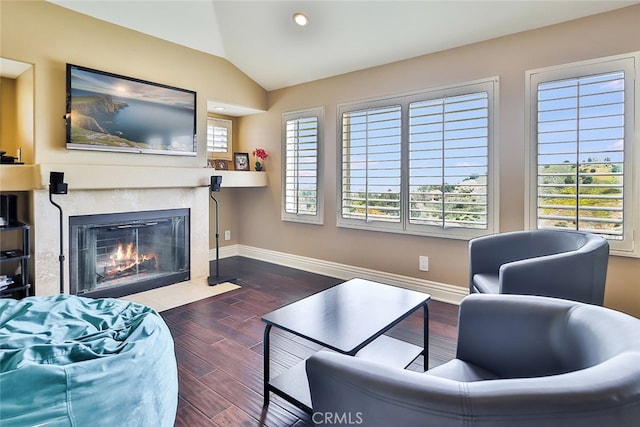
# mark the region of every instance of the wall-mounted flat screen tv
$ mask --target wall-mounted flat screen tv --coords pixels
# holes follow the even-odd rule
[[[197,152],[196,123],[196,92],[101,71],[67,63],[67,75],[66,146],[70,149],[77,149],[196,156]]]

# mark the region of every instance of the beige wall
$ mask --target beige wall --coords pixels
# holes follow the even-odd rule
[[[500,191],[500,227],[503,232],[524,228],[524,87],[526,70],[586,59],[640,50],[640,34],[636,28],[640,18],[640,6],[633,7],[540,30],[533,31],[277,91],[268,94],[226,60],[185,48],[87,17],[43,1],[15,2],[1,1],[0,6],[0,56],[34,64],[35,128],[33,161],[37,163],[112,164],[177,167],[205,167],[206,99],[212,99],[259,109],[270,108],[267,113],[242,118],[234,128],[235,151],[250,151],[259,146],[272,153],[266,162],[269,188],[225,189],[219,195],[221,210],[221,230],[232,229],[232,240],[221,245],[237,243],[467,287],[467,241],[430,238],[345,229],[335,227],[336,185],[336,104],[355,100],[431,88],[491,76],[500,77],[499,149]],[[198,91],[198,158],[70,151],[64,149],[65,66],[67,62]],[[325,134],[323,159],[325,209],[323,226],[288,223],[280,220],[281,181],[280,170],[280,120],[283,112],[324,105],[325,111]],[[608,278],[606,305],[640,316],[640,260],[612,256]],[[418,255],[430,256],[430,272],[418,272]],[[210,243],[212,247],[214,230],[212,225]]]
[[[2,77],[0,80],[0,150],[5,151],[8,155],[15,156],[17,148],[15,139],[16,135],[16,80]]]
[[[25,164],[34,164],[34,149],[35,145],[34,136],[34,68],[30,67],[16,78],[16,130],[15,149],[22,148],[22,159]]]
[[[33,64],[35,69],[35,145],[34,162],[39,163],[60,163],[148,165],[174,167],[204,167],[206,163],[206,100],[211,99],[258,109],[265,109],[266,93],[263,89],[225,59],[206,54],[95,19],[43,1],[11,2],[2,1],[1,6],[1,38],[0,53],[2,57]],[[66,63],[70,63],[191,90],[197,91],[197,131],[199,139],[198,157],[138,155],[127,153],[115,153],[91,152],[65,149],[65,130],[63,116],[65,112],[65,78]]]
[[[15,131],[31,128],[33,142],[25,153],[25,161],[37,164],[42,171],[59,170],[66,171],[71,193],[65,197],[65,214],[85,212],[92,206],[82,202],[90,199],[73,186],[83,178],[74,175],[75,166],[99,166],[101,171],[112,168],[115,172],[121,166],[157,173],[161,171],[163,182],[174,177],[178,180],[186,169],[198,169],[206,167],[206,104],[209,99],[261,110],[266,109],[266,91],[226,60],[85,16],[44,1],[0,1],[0,57],[33,64],[30,80],[32,88],[30,98],[17,97]],[[65,145],[66,63],[70,63],[141,79],[197,91],[197,116],[198,156],[194,157],[66,150]],[[30,206],[29,216],[34,240],[31,268],[37,294],[42,295],[57,291],[55,255],[57,251],[56,236],[51,225],[50,206],[42,190],[21,193],[22,206]],[[165,209],[172,197],[179,206],[188,201],[192,209],[192,279],[198,279],[208,273],[210,238],[209,215],[212,205],[204,188],[189,190],[185,195],[168,188],[160,191],[167,196],[144,200],[146,206]],[[108,191],[96,209],[106,209],[104,200],[115,201],[108,208],[124,211],[142,204],[142,192],[133,190],[120,193]],[[236,236],[237,222],[233,221],[234,204],[232,197],[222,205],[222,217],[234,223],[223,225]],[[117,182],[123,183],[127,178],[120,175]],[[22,92],[21,85],[19,81],[15,92]],[[5,187],[6,182],[0,182],[0,190]],[[144,192],[158,195],[158,191]]]
[[[33,163],[33,149],[34,145],[33,136],[34,116],[33,109],[34,105],[33,86],[33,66],[15,78],[1,78],[0,83],[0,150],[4,151],[10,156],[17,156],[18,149],[22,147],[22,161],[28,164]]]
[[[240,143],[246,151],[260,145],[274,153],[266,162],[270,185],[268,189],[247,189],[238,201],[241,243],[258,247],[466,287],[468,282],[467,242],[463,241],[336,228],[336,186],[337,166],[336,105],[350,101],[420,90],[499,75],[499,112],[497,136],[499,145],[500,205],[500,231],[524,229],[525,164],[524,127],[525,74],[526,70],[640,50],[640,5],[610,13],[476,44],[375,68],[275,91],[269,94],[269,109],[267,113],[246,117],[241,120],[242,137]],[[325,206],[323,226],[297,224],[280,221],[281,178],[280,127],[282,112],[324,105],[325,113],[323,166]],[[605,301],[607,305],[640,316],[640,259],[611,257]],[[427,255],[430,259],[430,272],[418,271],[418,255]]]
[[[0,1],[0,56],[34,65],[29,75],[31,87],[31,105],[28,99],[21,99],[15,107],[20,117],[16,119],[16,128],[31,129],[32,143],[24,142],[23,156],[28,163],[49,164],[115,165],[202,168],[206,166],[206,103],[208,99],[262,110],[266,109],[266,91],[226,60],[174,44],[89,17],[41,0],[31,1]],[[63,116],[65,112],[66,63],[70,63],[196,91],[197,95],[197,115],[198,157],[191,157],[65,150],[65,130]],[[221,217],[233,222],[234,214],[233,198],[228,197],[221,205]],[[237,223],[224,223],[225,229],[232,230],[233,244],[237,235]]]

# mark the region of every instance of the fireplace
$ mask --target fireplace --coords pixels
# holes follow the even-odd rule
[[[69,262],[70,274],[69,281],[71,294],[93,297],[118,297],[159,287],[190,280],[189,227],[189,209],[171,209],[165,210],[77,216],[69,216]]]

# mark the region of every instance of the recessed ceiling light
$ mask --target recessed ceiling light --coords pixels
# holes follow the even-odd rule
[[[225,108],[221,106],[217,106],[216,105],[215,110],[220,111],[224,111],[225,109]]]
[[[309,18],[304,14],[299,12],[293,14],[293,19],[296,24],[300,26],[306,26],[309,22]]]

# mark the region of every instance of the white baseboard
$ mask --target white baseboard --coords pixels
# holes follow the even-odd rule
[[[379,271],[285,253],[253,247],[242,245],[231,245],[220,248],[220,259],[235,256],[242,256],[331,277],[348,280],[356,277],[397,286],[430,294],[434,300],[454,304],[458,304],[468,293],[468,289],[457,286]],[[210,253],[210,260],[215,259],[215,248]]]
[[[219,251],[220,255],[220,259],[240,255],[238,252],[238,245],[227,245],[229,246],[220,247]],[[216,254],[215,248],[209,250],[209,260],[211,261],[215,260]]]

